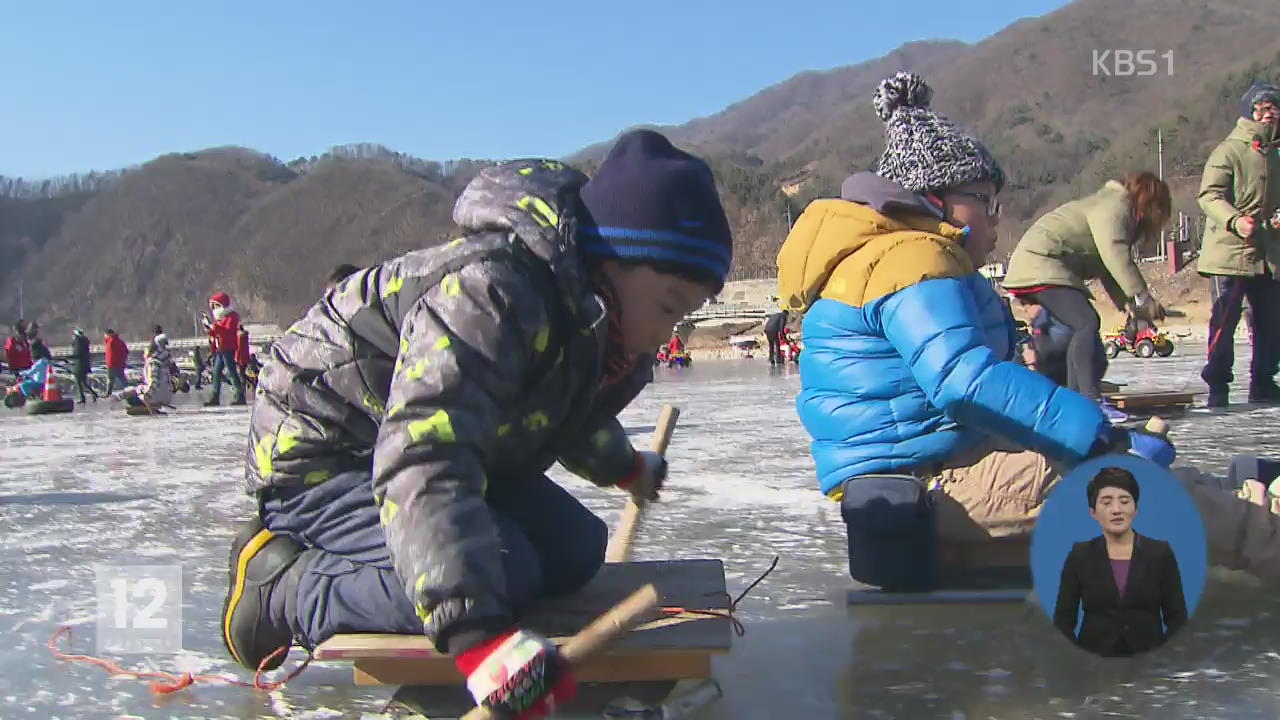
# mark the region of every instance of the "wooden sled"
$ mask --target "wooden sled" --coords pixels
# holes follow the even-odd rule
[[[711,684],[711,656],[726,653],[731,649],[731,624],[727,617],[695,611],[727,612],[729,603],[723,565],[719,559],[611,563],[604,565],[598,575],[577,594],[548,601],[529,612],[520,624],[560,644],[645,583],[653,583],[660,594],[662,607],[681,609],[662,613],[637,627],[600,656],[574,669],[575,678],[584,686],[574,706],[599,715],[602,701],[615,702],[622,696],[638,696],[646,704],[662,700],[680,680],[691,681],[705,693]],[[474,704],[451,658],[436,653],[424,635],[346,634],[335,636],[314,649],[317,661],[351,661],[356,685],[405,685],[392,700],[387,712],[436,718],[462,714]]]
[[[75,400],[72,398],[62,398],[62,399],[50,401],[38,400],[31,400],[26,403],[27,413],[32,415],[53,414],[69,413],[75,410]]]
[[[1032,592],[1032,582],[1029,567],[1005,567],[971,570],[955,575],[943,574],[938,578],[937,589],[920,592],[893,592],[867,586],[858,586],[846,591],[846,603],[851,606],[938,605],[1003,604],[1021,604],[1027,602]]]
[[[695,712],[719,700],[722,696],[721,686],[713,679],[696,680],[605,683],[580,683],[573,701],[564,707],[556,717],[624,718],[628,720],[676,720],[693,717]],[[383,710],[383,714],[403,720],[440,720],[462,717],[475,703],[465,687],[404,686],[398,690]]]
[[[1126,412],[1148,413],[1184,410],[1192,404],[1197,393],[1191,392],[1181,392],[1163,391],[1142,393],[1132,392],[1118,392],[1104,393],[1104,397],[1117,408]]]
[[[145,406],[136,406],[126,404],[125,409],[126,415],[133,416],[164,416],[167,415],[162,406],[154,406],[150,409]]]

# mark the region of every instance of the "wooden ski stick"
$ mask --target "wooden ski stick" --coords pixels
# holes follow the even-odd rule
[[[625,562],[630,559],[633,542],[638,530],[643,511],[648,502],[644,499],[652,488],[637,488],[627,502],[617,528],[609,543],[606,553],[606,563]],[[679,408],[669,405],[664,405],[655,428],[651,446],[653,452],[664,455],[671,439],[680,413]]]

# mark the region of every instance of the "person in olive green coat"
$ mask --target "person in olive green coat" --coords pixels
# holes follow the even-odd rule
[[[1126,417],[1100,399],[1099,382],[1106,365],[1100,337],[1100,320],[1085,282],[1098,278],[1115,306],[1149,322],[1164,318],[1165,310],[1151,293],[1133,257],[1134,244],[1155,234],[1168,218],[1172,209],[1168,186],[1155,175],[1146,171],[1132,173],[1120,181],[1112,180],[1090,196],[1064,204],[1038,219],[1020,240],[1011,256],[1003,286],[1012,296],[1040,305],[1056,323],[1070,327],[1071,337],[1066,350],[1067,386],[1099,402],[1112,420],[1121,421]]]
[[[1280,361],[1280,230],[1270,222],[1280,206],[1280,87],[1255,84],[1242,98],[1242,114],[1231,133],[1214,149],[1205,165],[1198,202],[1207,219],[1197,270],[1213,281],[1208,358],[1200,376],[1209,385],[1209,407],[1228,405],[1228,386],[1233,379],[1234,335],[1241,316],[1242,302],[1246,297],[1253,312],[1253,340],[1249,402],[1280,403],[1280,389],[1274,380]]]

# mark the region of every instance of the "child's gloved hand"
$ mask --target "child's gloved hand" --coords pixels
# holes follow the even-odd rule
[[[488,708],[500,716],[524,720],[544,718],[572,699],[576,692],[576,683],[568,665],[553,643],[541,636],[527,631],[513,629],[459,654],[455,660],[456,667],[467,677],[467,686],[478,705]]]
[[[629,476],[618,483],[618,487],[629,492],[636,498],[647,502],[658,500],[660,491],[664,485],[667,473],[667,462],[661,454],[650,451],[636,451],[635,466]]]
[[[1132,429],[1129,433],[1130,452],[1152,461],[1166,468],[1170,467],[1176,458],[1176,451],[1172,444],[1164,437]]]
[[[1149,460],[1167,468],[1171,466],[1176,458],[1176,451],[1171,442],[1164,437],[1140,430],[1128,430],[1121,428],[1109,427],[1096,441],[1088,456],[1090,458],[1113,453],[1131,453]]]

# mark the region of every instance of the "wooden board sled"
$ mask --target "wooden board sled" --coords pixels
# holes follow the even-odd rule
[[[1197,393],[1191,392],[1180,392],[1164,391],[1162,392],[1119,392],[1103,393],[1104,397],[1117,408],[1123,411],[1130,412],[1134,411],[1143,412],[1173,409],[1184,409],[1192,404]]]
[[[616,683],[580,683],[574,700],[562,708],[557,717],[570,718],[624,718],[628,720],[681,720],[722,698],[722,690],[715,679]],[[465,687],[406,686],[398,689],[382,713],[398,720],[442,720],[461,717],[475,704]]]
[[[551,600],[529,612],[520,624],[561,643],[645,583],[653,583],[661,596],[661,606],[681,608],[686,612],[653,618],[629,633],[601,657],[575,670],[575,678],[584,683],[671,681],[710,678],[712,655],[728,653],[731,646],[731,628],[728,618],[687,611],[701,610],[727,611],[729,602],[722,561],[707,559],[606,564],[586,588],[571,596]],[[335,636],[315,648],[315,659],[325,661],[351,661],[356,685],[461,686],[464,680],[449,657],[437,654],[423,635],[347,634]]]
[[[167,414],[162,407],[157,406],[150,410],[145,406],[135,406],[126,404],[125,409],[126,415],[133,416],[163,416]]]
[[[846,604],[852,606],[924,605],[1020,604],[1026,602],[1032,592],[1030,570],[1024,567],[1009,567],[972,570],[954,576],[946,574],[939,577],[937,589],[924,592],[892,592],[869,586],[857,585],[846,592]]]

